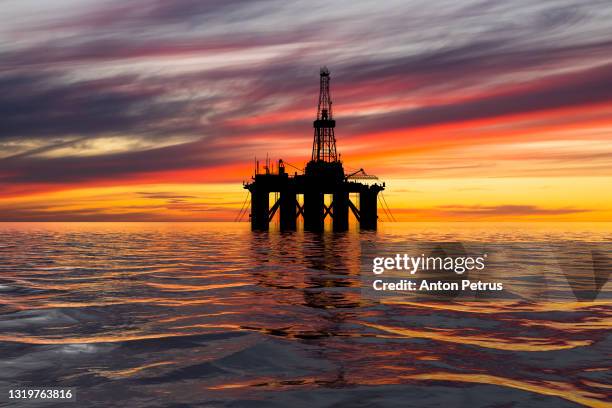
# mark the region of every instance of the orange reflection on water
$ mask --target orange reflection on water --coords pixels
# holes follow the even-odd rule
[[[594,342],[590,340],[567,340],[536,338],[515,338],[474,336],[474,335],[463,333],[457,330],[441,329],[436,329],[428,331],[386,326],[362,322],[364,326],[374,328],[385,332],[412,338],[418,338],[429,339],[460,344],[466,344],[501,350],[524,351],[546,351],[566,349],[590,345]],[[560,343],[555,345],[553,342]]]
[[[567,332],[582,332],[586,330],[601,330],[612,329],[612,320],[611,316],[607,316],[601,319],[581,322],[565,322],[543,321],[537,321],[521,320],[516,322],[524,326],[535,327],[545,327]]]
[[[237,315],[241,312],[224,311],[220,311],[215,313],[199,314],[190,315],[184,316],[175,316],[166,318],[158,319],[158,322],[163,323],[170,323],[190,319],[196,319],[206,317],[218,317],[226,315]]]
[[[412,374],[401,376],[401,378],[428,381],[434,380],[439,381],[453,381],[486,384],[492,384],[519,389],[545,395],[555,396],[580,404],[591,407],[609,407],[609,404],[596,398],[606,399],[606,394],[600,394],[587,391],[574,387],[570,384],[553,381],[542,381],[537,383],[484,374],[455,373],[443,372],[433,372],[424,374]]]
[[[365,375],[353,376],[349,379],[345,378],[342,383],[354,385],[390,385],[400,383],[404,380],[415,381],[433,381],[475,383],[482,384],[491,384],[503,387],[513,388],[539,394],[557,397],[589,407],[597,408],[610,406],[604,401],[606,394],[591,392],[575,387],[568,383],[544,380],[539,382],[518,380],[509,378],[485,374],[469,373],[436,372],[424,373],[409,373],[414,369],[383,366],[379,368],[395,371],[400,371],[405,374],[398,373],[388,377],[373,377]],[[339,379],[312,377],[300,377],[281,380],[269,377],[264,377],[251,380],[236,382],[229,382],[208,386],[208,390],[220,390],[254,388],[269,388],[274,389],[299,386],[332,386],[337,385]]]
[[[137,340],[154,339],[160,339],[174,337],[183,335],[187,335],[190,333],[146,334],[137,334],[121,333],[114,335],[83,337],[66,337],[58,338],[31,336],[22,336],[0,335],[0,342],[10,342],[30,344],[39,344],[43,345],[60,344],[84,344],[107,343],[112,343]]]
[[[199,305],[213,303],[217,299],[196,299],[186,300],[159,298],[120,298],[116,299],[110,298],[106,301],[94,302],[47,302],[37,305],[28,302],[36,299],[34,296],[27,299],[21,299],[17,301],[11,300],[4,301],[1,297],[0,300],[3,304],[11,306],[21,310],[64,308],[74,308],[97,307],[132,304],[155,304],[176,307],[190,305]]]
[[[98,374],[110,379],[119,379],[132,377],[137,374],[148,369],[161,366],[175,364],[171,361],[161,361],[159,362],[153,363],[122,370],[97,370],[97,374]]]
[[[241,282],[222,284],[196,285],[165,284],[151,282],[147,282],[146,285],[151,287],[168,290],[168,291],[183,292],[187,292],[202,291],[218,289],[249,286],[253,284],[249,282]]]
[[[415,302],[387,299],[384,298],[379,301],[384,304],[395,305],[402,305],[435,309],[470,313],[491,314],[534,312],[565,311],[570,311],[600,307],[604,308],[612,306],[612,301],[604,300],[585,302],[558,301],[530,303],[500,300],[496,300],[493,308],[490,302],[481,302],[463,303],[455,301],[442,303],[422,302]]]

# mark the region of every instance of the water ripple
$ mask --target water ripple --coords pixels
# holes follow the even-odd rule
[[[34,384],[77,387],[81,406],[112,405],[120,395],[123,406],[145,407],[155,405],[208,403],[217,406],[254,402],[282,406],[341,405],[398,403],[408,394],[412,404],[452,405],[456,401],[471,401],[469,406],[491,406],[500,399],[518,406],[605,406],[609,403],[612,302],[606,299],[549,301],[528,301],[540,273],[548,267],[550,248],[567,255],[560,239],[608,242],[612,237],[610,225],[484,225],[386,224],[379,233],[313,234],[250,233],[246,224],[6,224],[0,226],[0,385]],[[374,299],[363,296],[360,255],[364,244],[400,248],[407,241],[461,241],[514,242],[529,262],[514,266],[518,294],[515,299],[433,302],[390,298]],[[561,294],[565,277],[548,272],[547,290]]]

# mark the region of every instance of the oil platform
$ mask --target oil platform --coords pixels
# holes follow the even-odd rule
[[[384,190],[385,184],[369,184],[355,181],[361,179],[378,179],[374,176],[367,175],[362,169],[351,174],[346,174],[337,152],[334,130],[336,125],[333,115],[330,91],[330,71],[325,67],[320,70],[320,89],[316,121],[313,122],[314,134],[311,159],[301,174],[289,175],[286,171],[285,163],[279,159],[276,173],[267,159],[263,174],[259,170],[259,164],[256,160],[255,173],[251,182],[244,184],[244,188],[249,190],[251,197],[251,229],[255,231],[267,230],[276,212],[280,212],[280,229],[286,231],[296,230],[298,217],[302,216],[305,231],[323,231],[326,216],[331,216],[334,231],[347,231],[349,226],[349,209],[353,212],[362,230],[375,230],[377,226],[377,201],[378,193]],[[358,206],[351,201],[349,193],[358,193]],[[332,195],[331,204],[326,205],[325,195]],[[270,192],[277,198],[270,208]],[[298,199],[298,195],[303,195],[303,205]]]

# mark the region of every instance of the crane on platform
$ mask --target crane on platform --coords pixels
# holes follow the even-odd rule
[[[378,177],[374,175],[367,174],[362,167],[360,169],[356,171],[345,176],[345,180],[350,180],[348,179],[355,180],[361,179],[364,180],[378,180]]]

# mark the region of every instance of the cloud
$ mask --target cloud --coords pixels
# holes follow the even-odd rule
[[[92,157],[85,159],[77,157],[53,158],[49,159],[31,158],[8,159],[0,160],[3,171],[0,175],[0,182],[19,183],[38,183],[42,182],[55,183],[59,181],[69,183],[108,179],[132,174],[133,175],[150,172],[197,168],[201,167],[228,164],[222,152],[217,155],[211,154],[203,155],[203,147],[196,143],[190,143],[159,149],[153,149],[141,152],[133,152]]]
[[[346,122],[350,123],[349,130],[364,132],[383,129],[387,130],[419,127],[513,115],[593,104],[612,102],[612,94],[606,90],[612,88],[612,64],[575,73],[559,75],[499,94],[484,95],[455,103],[426,106],[396,112],[365,117],[355,117],[345,118]]]
[[[187,195],[181,195],[170,193],[154,192],[156,193],[142,192],[135,193],[145,198],[155,199],[172,200],[181,200],[188,199],[197,198],[197,196]]]
[[[68,26],[84,29],[113,30],[129,29],[130,27],[147,28],[157,28],[164,25],[190,27],[202,24],[218,24],[222,22],[243,22],[271,11],[280,2],[271,0],[185,0],[161,1],[135,0],[128,3],[120,1],[111,2],[84,12],[68,21]],[[46,29],[66,29],[66,20],[62,24],[48,24]]]
[[[144,134],[151,138],[170,133],[174,135],[184,133],[187,129],[191,132],[199,128],[197,111],[204,109],[212,101],[202,98],[194,99],[170,99],[171,94],[166,87],[158,83],[144,81],[135,76],[122,75],[96,80],[66,81],[66,74],[55,72],[24,72],[0,76],[0,114],[3,118],[3,125],[0,129],[0,139],[79,135],[80,136],[107,134]],[[194,111],[193,105],[197,103],[198,109]]]
[[[164,221],[168,221],[168,217],[161,213],[156,213],[149,211],[131,211],[122,213],[110,212],[105,208],[96,208],[61,210],[43,210],[39,211],[17,208],[0,215],[0,222],[9,222],[17,220],[21,222],[123,222],[136,222],[141,221],[145,222]]]
[[[577,208],[543,208],[531,205],[499,205],[495,206],[463,205],[445,205],[434,208],[444,214],[451,216],[469,216],[481,218],[481,217],[504,216],[545,216],[566,215],[587,212],[592,210]]]

